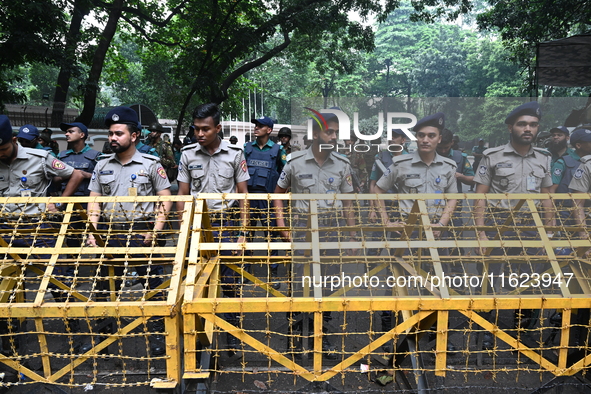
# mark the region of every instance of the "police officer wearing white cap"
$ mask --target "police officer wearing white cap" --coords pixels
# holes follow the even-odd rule
[[[136,112],[128,107],[115,107],[105,116],[105,123],[109,130],[109,141],[113,154],[104,156],[96,165],[89,186],[91,196],[171,196],[170,183],[158,157],[136,151],[136,141],[140,135],[140,126]],[[158,241],[155,235],[162,232],[165,226],[168,213],[171,207],[171,202],[165,202],[157,206],[154,202],[128,203],[117,202],[113,203],[103,203],[102,211],[99,203],[92,202],[88,204],[89,219],[98,228],[101,216],[109,225],[100,224],[102,229],[108,227],[120,230],[133,230],[132,235],[124,234],[110,235],[108,246],[129,246],[134,247],[151,246]],[[163,281],[162,277],[164,273],[163,266],[151,265],[149,273],[148,288],[153,289],[159,286]],[[150,351],[153,356],[159,356],[165,353],[162,335],[150,335]],[[136,270],[141,277],[146,277],[148,273],[147,266],[137,266]],[[164,328],[162,321],[153,322],[152,331],[160,331]],[[88,244],[95,247],[96,241],[93,235],[88,235]],[[116,267],[115,273],[118,277],[123,275],[123,268]]]

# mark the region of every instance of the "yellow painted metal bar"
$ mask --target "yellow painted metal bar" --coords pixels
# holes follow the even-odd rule
[[[432,314],[428,311],[422,311],[409,317],[408,319],[404,319],[403,322],[358,351],[354,354],[350,356],[345,360],[335,366],[330,368],[330,370],[324,373],[315,380],[324,381],[328,380],[357,362],[373,352],[381,346],[397,335],[407,332],[415,325],[425,318]]]
[[[42,382],[49,383],[49,381],[44,377],[24,366],[19,362],[13,360],[7,357],[0,353],[0,362],[8,366],[13,369],[19,373],[21,373],[29,378],[34,381],[38,382]]]
[[[261,280],[242,268],[234,264],[230,264],[226,263],[226,266],[239,274],[244,278],[250,280],[254,285],[259,287],[276,297],[286,297],[286,295],[275,289],[268,283]]]
[[[82,355],[52,375],[48,380],[55,383],[72,369],[74,369],[89,359],[96,356],[102,350],[106,348],[117,340],[117,336],[123,336],[129,333],[142,324],[144,324],[145,318],[143,317],[139,317],[103,341],[97,344],[86,353]]]
[[[218,326],[226,332],[231,332],[241,341],[258,350],[262,354],[272,359],[278,363],[293,371],[298,376],[311,381],[317,380],[317,376],[307,370],[275,350],[267,346],[249,335],[241,329],[232,325],[217,315],[202,315],[205,319]]]
[[[416,202],[419,208],[423,213],[421,216],[421,221],[424,228],[428,243],[431,242],[432,246],[428,249],[431,257],[431,261],[434,267],[435,272],[438,277],[443,278],[443,270],[439,256],[438,250],[433,245],[436,245],[435,239],[429,217],[427,213],[428,212],[426,204],[424,200],[417,200]],[[440,289],[440,293],[442,298],[449,298],[449,292],[446,286]]]
[[[180,293],[182,276],[184,271],[184,263],[190,239],[189,236],[179,236],[176,247],[177,249],[174,259],[170,281],[168,284],[170,288],[167,299],[167,304],[170,306],[174,305],[178,303],[183,294]],[[190,234],[189,230],[192,223],[192,216],[190,213],[193,208],[193,200],[185,203],[185,211],[182,216],[182,221],[180,225],[180,229],[179,234],[184,234],[188,235]]]
[[[170,383],[174,382],[179,384],[181,381],[182,369],[181,371],[182,359],[181,361],[182,354],[180,346],[181,342],[180,337],[181,334],[180,329],[180,317],[177,315],[173,317],[164,317],[165,328],[166,332],[166,376]],[[155,388],[159,388],[156,385]]]
[[[572,325],[571,323],[572,319],[572,309],[562,309],[562,322],[560,344],[558,364],[558,368],[563,371],[566,367],[569,347],[570,332]]]
[[[323,316],[322,312],[315,312],[313,315],[314,328],[313,333],[313,365],[314,375],[317,376],[321,375],[322,371],[322,356],[323,328]],[[303,320],[302,324],[306,324],[307,322]]]
[[[318,209],[317,200],[313,200],[309,202],[310,212],[309,225],[311,233],[312,268],[312,275],[314,279],[318,281],[322,275],[320,263],[320,248],[321,243],[320,241],[319,226]],[[313,291],[314,297],[318,299],[323,298],[322,290],[320,287],[314,286]]]
[[[44,375],[47,379],[51,376],[51,364],[49,356],[49,350],[47,345],[47,341],[44,328],[43,322],[41,318],[34,318],[35,325],[37,332],[37,336],[40,348],[42,362]]]
[[[550,239],[547,234],[539,212],[536,207],[534,201],[528,199],[527,203],[529,208],[532,213],[533,218],[536,225],[538,233],[541,239],[544,246],[545,251],[548,257],[553,270],[555,275],[561,275],[559,276],[564,277],[563,273],[557,262],[554,250],[550,245]],[[564,297],[570,297],[570,292],[564,281],[559,282],[559,287]]]
[[[497,326],[489,322],[477,313],[471,310],[460,310],[459,312],[463,314],[480,326],[487,330],[497,337],[535,362],[543,368],[555,374],[559,372],[558,367],[516,339],[506,333]]]
[[[437,316],[437,329],[436,350],[435,373],[436,376],[445,376],[446,372],[448,333],[449,311],[438,311]]]
[[[429,296],[417,296],[379,297],[375,296],[340,298],[327,297],[320,301],[310,297],[292,298],[287,302],[280,298],[241,298],[242,308],[235,300],[224,298],[198,300],[185,305],[185,313],[219,313],[238,312],[242,310],[246,313],[266,311],[267,312],[301,312],[310,313],[320,311],[367,311],[370,304],[373,311],[392,310],[408,311],[419,310],[466,310],[470,309],[481,310],[499,310],[522,309],[538,309],[591,308],[591,298],[586,295],[575,295],[567,299],[558,294],[541,296],[537,295],[525,295],[520,297],[498,296],[494,297],[482,296],[475,296],[469,297],[463,296],[453,297],[449,299],[442,299]],[[15,309],[14,313],[19,313]]]

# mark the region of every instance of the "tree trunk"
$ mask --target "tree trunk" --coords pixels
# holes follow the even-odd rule
[[[63,121],[63,117],[65,109],[72,71],[77,62],[76,54],[75,52],[79,42],[81,24],[85,16],[89,13],[90,9],[89,3],[85,0],[76,0],[74,4],[73,14],[68,33],[66,37],[65,52],[64,57],[57,80],[53,103],[51,123],[51,127],[58,127]]]
[[[114,0],[109,10],[109,17],[94,55],[92,65],[85,88],[84,99],[84,106],[82,111],[76,121],[89,125],[93,118],[96,106],[96,100],[99,82],[107,52],[110,46],[112,40],[117,29],[118,22],[121,17],[124,0]]]

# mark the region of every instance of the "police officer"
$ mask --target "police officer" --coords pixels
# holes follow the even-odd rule
[[[45,196],[53,178],[57,176],[70,181],[64,191],[62,196],[71,196],[79,186],[83,178],[82,174],[77,170],[52,157],[47,151],[19,146],[17,142],[17,137],[13,137],[12,128],[9,119],[6,115],[0,115],[0,191],[2,197],[38,197]],[[38,223],[43,212],[48,211],[56,212],[54,204],[11,204],[3,204],[0,228],[14,230],[18,221],[18,230],[25,230],[18,238],[8,235],[4,239],[14,247],[54,247],[56,241],[54,237],[38,235],[35,228],[47,229],[51,226],[46,222]],[[6,345],[7,337],[3,335],[2,339],[4,351],[8,349]],[[1,323],[0,333],[6,333],[6,327]],[[26,230],[32,230],[28,236]]]
[[[244,153],[250,178],[248,182],[248,193],[273,193],[277,184],[279,173],[286,163],[286,153],[282,146],[273,142],[269,137],[273,130],[274,122],[268,117],[264,116],[258,119],[253,119],[255,140],[244,145]],[[250,200],[250,226],[256,226],[259,219],[263,228],[269,228],[276,227],[274,216],[270,209],[268,200]],[[278,272],[278,264],[273,262],[270,266],[270,277],[274,282],[272,286],[276,289],[280,289],[280,284],[277,280]],[[263,230],[265,241],[270,242],[278,238],[274,232]],[[271,256],[278,256],[278,250],[271,250]],[[253,240],[255,236],[251,236],[248,240]]]
[[[91,148],[86,142],[88,135],[88,129],[83,123],[75,122],[73,123],[64,123],[60,124],[60,129],[65,132],[66,140],[68,143],[68,149],[59,153],[58,157],[65,163],[81,171],[84,177],[84,180],[76,191],[75,196],[88,196],[90,193],[88,186],[93,172],[97,162],[97,158],[102,154]]]
[[[472,149],[472,154],[474,158],[474,161],[472,167],[474,168],[478,168],[480,162],[483,156],[483,153],[486,149],[484,139],[480,138],[478,141],[478,145],[474,146]],[[470,191],[474,191],[474,182],[470,187]]]
[[[538,133],[541,111],[538,103],[533,101],[519,106],[512,111],[505,120],[511,137],[510,142],[504,145],[486,150],[474,179],[477,184],[476,193],[548,193],[552,184],[550,173],[550,164],[551,158],[548,152],[541,148],[534,147],[533,143]],[[477,200],[474,206],[474,213],[476,226],[484,226],[485,220],[485,200]],[[489,210],[502,210],[507,214],[517,201],[504,199],[496,201],[488,200],[493,206],[488,206]],[[545,209],[545,218],[550,221],[553,217],[551,200],[543,200],[542,203]],[[489,240],[485,231],[478,231],[479,240]]]
[[[48,151],[53,157],[56,157],[51,148],[43,146],[40,142],[41,140],[40,135],[38,130],[36,126],[29,124],[20,127],[19,131],[16,137],[19,144],[24,147]]]
[[[557,160],[566,155],[569,155],[573,153],[572,149],[568,147],[569,135],[569,130],[564,126],[560,126],[550,129],[550,140],[547,146],[547,150],[548,149],[552,155],[552,163],[556,162]]]
[[[279,131],[277,136],[279,139],[283,148],[287,155],[288,155],[292,152],[292,148],[290,142],[292,138],[292,132],[290,128],[288,127],[282,127]]]
[[[538,133],[541,116],[540,106],[537,102],[533,101],[519,106],[509,113],[505,120],[510,134],[510,141],[505,145],[489,149],[484,152],[483,157],[474,179],[477,184],[475,193],[548,193],[552,184],[550,173],[551,159],[550,154],[544,149],[534,147],[533,143]],[[511,212],[518,200],[495,200],[478,200],[474,204],[474,218],[476,226],[492,225],[503,222],[509,215],[513,215],[515,225],[521,224],[525,225],[529,224],[530,218],[521,219],[518,212]],[[515,327],[522,327],[535,325],[535,312],[531,310],[522,310],[522,315],[515,314]],[[544,199],[542,203],[546,224],[553,224],[553,208],[550,200]],[[497,248],[492,251],[490,255],[516,255],[522,252],[522,248]],[[493,232],[488,234],[484,231],[478,231],[477,238],[484,241],[497,234]],[[483,348],[492,348],[492,337],[489,333],[485,333]],[[536,237],[536,232],[523,231],[519,235],[520,239]],[[515,232],[504,232],[504,239],[514,238],[518,236]],[[495,276],[500,273],[500,263],[490,269]],[[527,254],[538,254],[537,250],[526,250]],[[484,248],[477,248],[477,253],[484,254]],[[488,212],[488,221],[485,217],[485,208]],[[487,201],[489,206],[485,207]]]
[[[198,105],[193,112],[193,121],[194,135],[197,139],[197,143],[185,146],[182,150],[177,180],[179,185],[178,195],[192,195],[197,196],[201,193],[248,193],[247,182],[250,178],[242,149],[219,138],[218,133],[222,128],[220,121],[221,114],[218,106],[212,103]],[[215,227],[225,227],[233,225],[232,218],[236,200],[219,200],[209,199],[207,204],[211,225]],[[235,288],[238,284],[238,275],[224,264],[221,268],[223,294],[228,297],[237,297]],[[240,209],[241,224],[244,229],[248,224],[248,208],[243,199],[237,203]],[[234,242],[228,230],[213,232],[214,237],[222,242]],[[228,333],[226,339],[229,350],[236,349],[238,345],[236,338]],[[237,313],[228,313],[223,316],[229,322],[235,325],[239,323]],[[241,231],[238,235],[237,243],[244,243],[248,235],[247,231]],[[179,212],[184,211],[184,203],[180,202],[176,206]]]
[[[339,130],[338,118],[332,114],[324,115],[326,127],[320,126],[321,122],[313,122],[313,138],[310,148],[292,153],[291,158],[282,171],[274,193],[286,193],[290,187],[293,194],[319,194],[352,193],[353,187],[350,164],[346,157],[333,151],[337,146],[336,136]],[[320,232],[320,241],[328,242],[341,241],[358,241],[357,233],[354,229],[355,225],[355,219],[351,200],[337,201],[331,195],[326,198],[318,200],[318,217],[320,227],[326,229]],[[310,204],[308,200],[292,200],[293,227],[298,228],[308,227],[308,218],[310,214]],[[283,210],[283,201],[275,199],[274,204],[277,217],[277,224],[280,228],[285,226],[285,214]],[[336,354],[332,353],[335,348],[329,341],[327,337],[323,336],[322,345],[325,356],[330,359],[336,358]],[[350,229],[348,237],[333,230],[341,224],[339,217],[344,217]],[[322,254],[333,256],[338,255],[339,250],[321,250]],[[282,230],[282,237],[288,241],[292,238],[291,233]],[[325,274],[341,268],[332,264],[326,270]],[[322,316],[326,322],[331,319],[330,313],[326,313]],[[298,232],[295,237],[301,242],[303,235]],[[302,250],[296,250],[296,254],[302,254]],[[296,267],[296,271],[302,267]]]
[[[441,140],[441,132],[444,127],[445,118],[443,113],[437,113],[420,119],[413,128],[417,138],[417,150],[411,154],[394,157],[388,170],[376,183],[375,192],[381,194],[395,187],[398,192],[403,194],[424,193],[457,193],[456,171],[457,165],[453,160],[438,155],[436,149]],[[457,202],[452,199],[446,202],[442,200],[427,200],[426,202],[431,222],[436,226],[447,226],[450,221]],[[399,226],[401,222],[391,222],[382,199],[380,201],[380,215],[384,225]],[[414,203],[412,200],[400,200],[401,215],[404,220],[410,212]],[[433,232],[436,237],[441,236],[440,231]]]
[[[107,155],[97,163],[89,185],[90,196],[171,196],[170,185],[163,167],[157,157],[137,152],[136,141],[140,135],[140,126],[136,112],[128,107],[116,107],[109,111],[105,118],[105,123],[109,130],[109,141],[113,154]],[[158,206],[153,202],[122,202],[104,203],[101,210],[100,204],[92,201],[88,206],[89,219],[98,228],[100,218],[107,222],[109,227],[119,230],[134,230],[132,234],[122,234],[110,235],[108,246],[128,246],[132,247],[153,246],[157,241],[154,235],[160,233],[164,229],[171,202],[165,202]],[[150,266],[148,285],[151,290],[163,283],[163,266]],[[160,356],[166,352],[162,334],[150,335],[150,351],[153,356]],[[151,320],[151,331],[161,332],[164,327],[162,320]],[[149,274],[146,266],[137,266],[136,270],[140,277],[145,277]],[[92,234],[88,236],[88,245],[96,247],[96,240]],[[123,268],[117,267],[114,273],[118,276],[123,276]]]
[[[388,169],[392,163],[394,157],[404,154],[409,154],[404,145],[406,138],[405,133],[400,129],[392,129],[392,138],[388,143],[388,149],[382,149],[375,155],[374,162],[372,166],[369,178],[369,193],[376,194],[375,187],[377,182]],[[371,209],[368,218],[370,222],[376,222],[378,219],[378,214],[380,209],[378,201],[374,200],[370,200]],[[389,200],[384,204],[388,204],[387,209],[391,215],[399,215],[398,206],[398,202],[394,200]],[[383,231],[376,231],[372,237],[374,240],[383,238]],[[367,252],[371,255],[378,255],[378,249],[371,249]],[[394,184],[391,189],[387,190],[388,193],[397,193]]]
[[[569,190],[575,193],[587,193],[591,192],[591,125],[586,125],[578,128],[574,131],[571,137],[571,143],[576,147],[576,153],[582,156],[580,160],[581,164],[574,172],[571,180],[568,186]],[[584,210],[586,200],[582,199],[575,199],[575,218],[578,225],[586,228],[586,216]],[[588,231],[583,231],[579,234],[582,239],[589,238]]]
[[[235,136],[231,136],[229,140],[231,145],[237,145],[238,141],[238,138]]]

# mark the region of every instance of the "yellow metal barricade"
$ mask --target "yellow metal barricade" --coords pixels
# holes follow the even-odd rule
[[[2,257],[0,292],[0,335],[3,343],[0,361],[5,367],[2,384],[48,383],[92,390],[94,386],[120,387],[145,385],[165,389],[179,387],[181,376],[180,309],[189,231],[192,221],[193,201],[192,197],[109,197],[79,198],[12,198],[0,200],[0,250]],[[159,205],[166,202],[185,201],[185,210],[176,217],[171,216],[162,232],[153,231],[153,214],[141,211],[141,202],[149,202]],[[114,203],[114,209],[103,213],[103,219],[98,229],[88,220],[86,206],[89,202]],[[47,202],[66,205],[64,212],[52,214],[44,209]],[[34,215],[22,214],[31,205],[39,206],[42,213]],[[152,233],[153,242],[144,246],[137,243],[147,233]],[[135,208],[131,211],[116,208],[123,202],[133,202]],[[95,235],[97,247],[86,246],[89,234]],[[160,355],[152,354],[153,341],[160,341]]]
[[[257,376],[256,384],[284,390],[286,381],[298,388],[306,382],[325,382],[338,375],[344,387],[353,372],[363,372],[367,382],[387,383],[393,380],[401,388],[425,392],[435,377],[460,375],[469,385],[487,373],[495,382],[500,373],[522,375],[533,372],[545,377],[585,373],[589,364],[589,311],[591,307],[588,248],[587,226],[575,223],[571,199],[588,199],[589,195],[480,195],[476,194],[352,195],[236,195],[224,195],[223,199],[267,200],[284,199],[293,205],[296,198],[310,201],[308,212],[287,209],[288,228],[242,226],[237,222],[212,228],[207,220],[206,199],[220,196],[200,195],[195,208],[193,231],[201,233],[192,239],[183,309],[185,349],[185,378],[205,380],[216,376],[216,390],[222,391],[227,377],[237,376],[244,382]],[[451,222],[441,228],[436,219],[447,198],[462,201]],[[384,200],[392,222],[387,227],[373,221],[374,201]],[[472,205],[483,198],[486,202],[483,225],[476,226]],[[344,200],[352,201],[355,222],[354,226],[339,207]],[[400,208],[400,200],[413,200],[411,212],[405,214]],[[336,209],[320,210],[318,201],[331,199]],[[237,243],[239,234],[248,233],[253,238],[245,244]],[[552,208],[541,209],[540,199],[551,197]],[[287,230],[292,238],[291,243],[278,236],[280,230]],[[278,275],[273,277],[273,263],[279,264]],[[240,277],[227,277],[228,267]],[[502,209],[505,200],[512,209]],[[488,239],[476,237],[484,231]],[[268,236],[262,230],[276,231]]]

